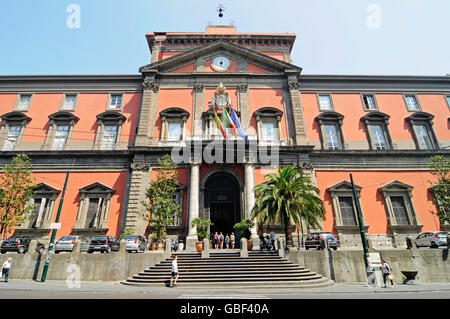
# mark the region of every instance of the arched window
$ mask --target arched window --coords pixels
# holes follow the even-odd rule
[[[369,113],[362,118],[366,128],[366,133],[368,137],[369,147],[372,150],[386,150],[393,149],[392,139],[389,133],[388,126],[388,121],[391,116],[381,112],[375,111]]]
[[[113,111],[106,111],[96,116],[98,120],[98,125],[96,137],[94,144],[94,149],[101,150],[114,150],[120,140],[122,129],[122,125],[126,119],[126,117],[120,113]]]
[[[186,139],[186,131],[185,133],[186,122],[189,116],[189,112],[181,108],[174,108],[176,107],[166,109],[160,112],[161,124],[161,135],[160,140],[163,142],[177,142],[182,141]]]
[[[434,116],[428,113],[422,112],[416,112],[408,117],[407,120],[410,126],[413,136],[414,141],[417,149],[421,149],[425,150],[432,149],[439,149],[439,144],[436,136],[433,129],[433,121]]]
[[[1,125],[0,134],[0,146],[3,151],[13,151],[23,138],[26,126],[31,120],[31,118],[20,112],[11,112],[1,116],[2,121]]]
[[[320,129],[322,148],[328,150],[341,150],[345,149],[345,145],[342,131],[342,124],[344,116],[336,112],[331,111],[322,113],[316,117],[317,122],[319,123]]]
[[[71,140],[75,124],[78,122],[79,118],[71,113],[64,111],[60,111],[55,113],[54,113],[49,116],[50,122],[46,140],[44,143],[43,148],[47,150],[58,150],[56,151],[64,150]]]
[[[272,144],[271,143],[279,144],[281,139],[281,120],[283,113],[281,110],[271,107],[263,107],[254,112],[254,115],[256,120],[258,139],[259,142]]]

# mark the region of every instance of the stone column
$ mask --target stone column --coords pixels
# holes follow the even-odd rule
[[[300,92],[299,90],[300,86],[298,79],[294,76],[288,76],[288,82],[287,89],[289,93],[290,100],[292,109],[292,113],[294,121],[295,137],[296,145],[307,145],[308,143],[305,126],[304,114],[303,109]]]
[[[255,202],[254,185],[255,187],[254,178],[254,165],[251,160],[247,159],[245,166],[245,217],[250,219],[251,212]],[[259,249],[259,240],[257,232],[256,218],[254,221],[255,223],[251,230],[251,239],[254,245],[255,249]]]
[[[192,134],[194,139],[196,139],[201,140],[202,134],[202,114],[205,108],[205,103],[204,84],[195,84],[194,87],[194,108],[193,117]]]
[[[138,124],[138,129],[135,141],[135,146],[147,146],[157,144],[158,139],[155,135],[156,126],[156,122],[158,118],[158,114],[157,112],[158,108],[159,92],[159,85],[153,77],[146,77],[142,83],[143,89],[141,107]]]
[[[196,226],[192,227],[191,224],[193,220],[199,216],[199,197],[200,167],[200,163],[194,161],[191,164],[190,180],[189,187],[189,213],[188,224],[187,226],[189,230],[188,235],[186,239],[186,250],[195,250],[195,245],[198,240],[197,234],[197,230]]]

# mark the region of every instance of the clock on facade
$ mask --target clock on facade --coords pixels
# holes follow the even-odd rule
[[[216,56],[212,61],[211,65],[213,69],[220,72],[221,71],[225,71],[229,69],[231,65],[231,62],[227,57],[223,56]]]

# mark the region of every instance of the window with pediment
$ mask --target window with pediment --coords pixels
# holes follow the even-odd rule
[[[20,112],[11,112],[1,116],[2,122],[1,121],[0,138],[0,146],[3,151],[14,151],[16,147],[22,139],[25,133],[25,129],[27,125],[31,120],[31,118]]]
[[[410,229],[420,231],[422,226],[415,211],[412,199],[412,193],[413,187],[398,181],[393,181],[379,189],[383,196],[389,222],[389,227],[394,231],[401,229]]]
[[[110,214],[110,210],[111,198],[116,191],[100,183],[97,182],[80,189],[80,204],[78,213],[73,231],[75,233],[83,232],[106,233],[108,229],[108,222]]]
[[[345,145],[342,131],[342,124],[344,116],[336,112],[331,111],[322,113],[316,117],[316,121],[319,122],[322,147],[322,149],[331,150],[341,150],[345,149]]]
[[[178,183],[176,188],[175,195],[175,199],[177,203],[181,208],[180,214],[175,219],[171,225],[169,225],[169,229],[179,229],[183,227],[184,204],[184,200],[185,192],[187,187],[184,185]]]
[[[254,112],[254,116],[256,120],[258,140],[260,143],[264,143],[270,144],[274,143],[276,144],[280,143],[281,137],[281,120],[283,113],[281,110],[275,108],[269,107],[264,107]]]
[[[122,130],[122,126],[126,119],[126,117],[120,113],[113,111],[106,111],[96,116],[98,121],[97,133],[94,144],[94,148],[98,150],[114,150],[119,142]]]
[[[169,108],[160,112],[161,124],[161,132],[160,141],[164,143],[168,143],[179,142],[186,140],[186,131],[185,133],[186,122],[189,117],[189,112],[181,108]]]
[[[59,111],[61,112],[54,113],[49,116],[50,121],[46,141],[44,142],[43,149],[48,150],[60,151],[65,149],[70,142],[72,137],[75,124],[78,122],[79,118],[73,114],[69,112],[65,111]]]
[[[439,145],[438,140],[434,132],[433,127],[433,121],[434,116],[428,113],[422,112],[416,112],[408,117],[407,120],[410,126],[414,141],[417,149],[429,150],[430,149],[439,149]]]
[[[369,147],[372,150],[388,150],[393,149],[393,145],[391,137],[388,128],[388,121],[390,117],[386,114],[381,112],[374,111],[367,114],[362,119],[365,125],[367,137],[368,137]]]
[[[356,206],[354,199],[352,187],[351,183],[347,181],[343,181],[332,186],[327,189],[331,197],[336,229],[339,233],[344,232],[350,233],[348,232],[359,233],[359,222],[358,222]],[[360,200],[360,195],[362,188],[359,186],[355,185],[358,203],[361,210],[364,228],[368,228],[364,215],[362,206]]]
[[[35,194],[28,204],[34,207],[30,214],[21,224],[16,230],[16,233],[25,234],[40,233],[38,232],[47,233],[50,231],[50,226],[53,219],[53,215],[55,208],[55,203],[61,191],[45,183],[39,183],[34,189]]]

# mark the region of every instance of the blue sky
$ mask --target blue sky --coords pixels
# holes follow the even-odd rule
[[[137,74],[140,66],[150,63],[150,55],[144,33],[156,31],[179,32],[203,32],[208,24],[235,24],[239,32],[280,33],[295,33],[297,37],[292,53],[293,63],[303,68],[303,74],[374,74],[407,75],[445,75],[450,73],[450,18],[450,0],[291,0],[183,0],[128,0],[0,0],[0,75],[23,74]],[[78,5],[80,10],[80,28],[69,28],[67,22],[75,11],[67,12],[68,7],[73,4]],[[216,10],[219,2],[225,6],[224,16],[220,22]]]

